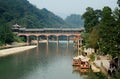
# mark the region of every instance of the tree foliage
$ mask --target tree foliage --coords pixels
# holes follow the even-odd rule
[[[98,27],[100,22],[101,16],[101,10],[93,10],[93,8],[89,7],[85,10],[87,11],[83,14],[83,19],[85,20],[85,24],[84,25],[86,32],[87,36],[84,38],[87,40],[83,40],[87,43],[85,43],[86,47],[90,47],[96,49],[98,48],[98,44],[96,43],[98,43],[99,35],[99,30],[98,32],[99,27]]]
[[[14,41],[14,36],[12,32],[10,27],[7,25],[4,24],[0,26],[0,41],[1,45],[8,43],[10,43]]]
[[[102,11],[98,10],[95,10],[94,12],[93,8],[90,7],[86,8],[86,11],[83,15],[84,20],[85,18],[84,25],[86,32],[88,32],[88,33],[92,31],[92,28],[98,24],[99,22],[100,12]]]
[[[85,27],[86,31],[88,34],[87,38],[84,39],[87,40],[87,44],[85,44],[89,47],[96,49],[98,49],[105,54],[109,54],[113,56],[113,57],[116,56],[120,55],[120,38],[119,40],[120,36],[120,9],[118,8],[116,8],[113,12],[110,7],[105,6],[102,10],[94,10],[91,8],[87,8],[86,12],[83,15],[84,20],[85,18]]]
[[[88,45],[90,46],[87,46],[95,49],[98,49],[98,41],[100,37],[99,36],[99,30],[98,32],[99,26],[96,26],[96,28],[95,26],[89,35],[88,38],[89,44]]]
[[[113,17],[111,9],[108,7],[104,7],[102,13],[102,17],[100,27],[100,47],[102,48],[100,48],[105,54],[109,53],[107,54],[112,54],[116,51],[114,50],[116,45],[114,45],[116,41],[115,38],[116,38],[115,35],[116,34],[115,31],[116,31],[115,28],[116,27],[115,18]]]

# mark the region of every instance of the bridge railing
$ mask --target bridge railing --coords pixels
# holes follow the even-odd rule
[[[74,35],[77,36],[82,34],[80,33],[18,33],[18,36],[23,36],[21,35],[26,36],[70,36]]]
[[[20,31],[17,33],[81,33],[83,31]]]

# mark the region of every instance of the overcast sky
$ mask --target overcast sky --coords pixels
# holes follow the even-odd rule
[[[68,15],[73,14],[83,14],[85,11],[87,7],[91,7],[95,9],[101,9],[105,6],[108,6],[112,8],[113,10],[117,5],[117,0],[28,0],[29,2],[33,4],[38,8],[41,8],[39,9],[45,8],[62,17],[63,18],[64,18]]]

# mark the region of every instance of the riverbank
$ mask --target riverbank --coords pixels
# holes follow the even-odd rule
[[[32,49],[36,47],[38,47],[34,45],[32,46],[25,46],[12,48],[0,50],[0,57],[1,57],[13,54],[21,52],[27,50]]]
[[[3,49],[13,48],[16,47],[27,46],[27,43],[23,42],[21,43],[13,42],[12,44],[8,44],[1,46],[0,45],[0,50]]]

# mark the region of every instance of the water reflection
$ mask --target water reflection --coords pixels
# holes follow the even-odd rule
[[[57,42],[49,42],[49,44],[44,43],[40,43],[39,45],[40,46],[36,48],[28,51],[26,51],[2,58],[0,58],[0,79],[83,79],[83,77],[79,74],[75,74],[75,71],[73,71],[72,64],[72,59],[74,50],[73,47],[73,43],[70,43],[69,41],[69,46],[67,46],[67,42],[59,42],[58,46],[56,43]]]
[[[57,55],[59,52],[58,45],[59,47],[59,42],[57,42],[56,45],[56,51]]]
[[[81,63],[80,63],[80,65],[74,65],[74,66],[72,66],[72,68],[73,70],[72,71],[73,74],[79,74],[80,76],[82,76],[87,79],[89,74],[90,74],[91,71],[90,68],[83,68],[83,67],[81,67]],[[82,52],[78,50],[74,51],[74,54],[73,54],[74,56],[82,55]],[[84,65],[82,64],[82,65]],[[81,62],[81,61],[80,61]]]
[[[40,54],[39,50],[40,50],[39,46],[37,46],[36,49],[36,55],[39,55]]]
[[[50,44],[46,43],[46,55],[48,55],[49,49],[48,50],[49,45]]]
[[[90,73],[90,69],[81,69],[81,68],[77,66],[73,66],[73,72],[71,73],[76,74],[80,74],[80,76],[87,77],[88,77],[89,73]]]

